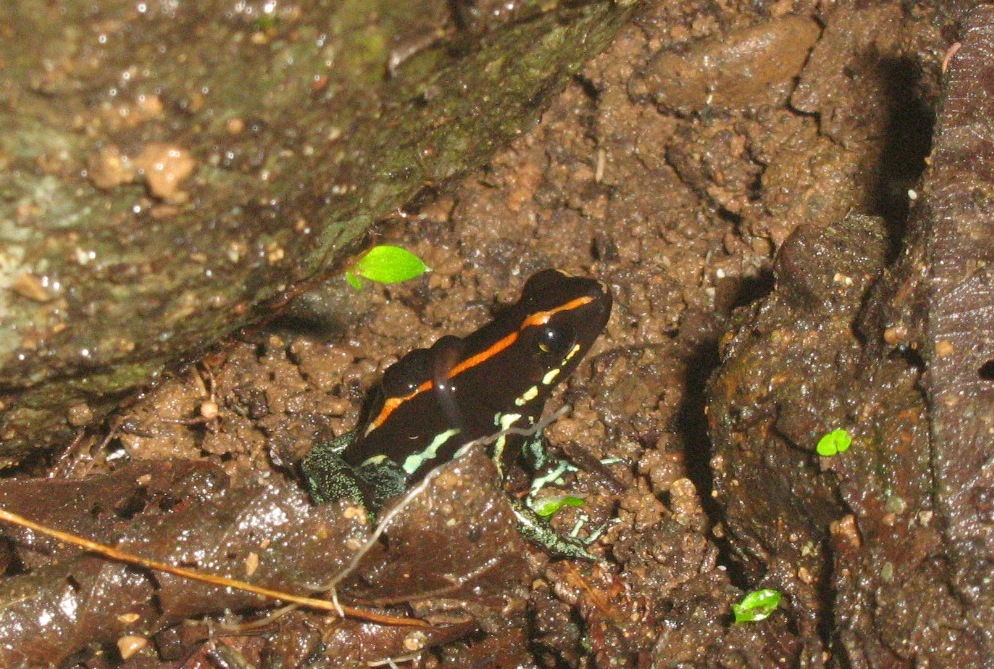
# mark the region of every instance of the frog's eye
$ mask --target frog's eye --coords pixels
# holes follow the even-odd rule
[[[575,333],[571,327],[563,326],[546,325],[539,334],[538,343],[538,347],[541,353],[560,359],[564,357],[571,348],[575,340]]]
[[[384,393],[387,397],[405,397],[415,392],[420,384],[419,379],[406,374],[406,370],[398,369],[394,371],[392,367],[387,369],[383,376],[382,385]]]
[[[381,386],[386,397],[405,397],[414,393],[427,376],[427,353],[425,349],[415,349],[399,361],[387,368],[383,375]]]

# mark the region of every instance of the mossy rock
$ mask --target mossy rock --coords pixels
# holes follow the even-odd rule
[[[478,166],[536,120],[546,100],[612,39],[634,2],[521,3],[509,11],[487,12],[475,5],[461,14],[448,2],[320,2],[297,5],[202,3],[70,2],[20,0],[0,7],[0,170],[0,315],[0,466],[14,464],[33,449],[66,442],[76,428],[67,419],[68,408],[85,402],[96,422],[120,397],[256,319],[278,301],[331,273],[369,225],[400,207],[427,186],[438,186]]]

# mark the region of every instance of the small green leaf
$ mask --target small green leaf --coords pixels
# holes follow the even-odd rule
[[[844,452],[850,448],[853,439],[845,429],[836,429],[824,435],[819,441],[815,449],[819,455],[827,457],[833,456]]]
[[[257,32],[266,32],[275,28],[277,24],[277,17],[272,13],[260,16],[253,24],[253,29]]]
[[[405,281],[416,277],[430,270],[420,258],[403,248],[387,245],[380,245],[372,248],[362,256],[346,274],[346,278],[351,285],[358,288],[361,284],[359,277],[381,283],[395,283]]]
[[[557,497],[544,498],[533,503],[532,506],[537,515],[544,518],[549,518],[558,512],[565,506],[580,507],[585,504],[584,499],[572,496],[563,496]]]
[[[346,279],[348,282],[354,289],[359,290],[362,288],[362,280],[351,271],[346,271],[345,274]]]
[[[782,597],[780,592],[772,589],[764,589],[749,593],[737,604],[731,604],[736,623],[753,622],[764,620],[778,607]]]

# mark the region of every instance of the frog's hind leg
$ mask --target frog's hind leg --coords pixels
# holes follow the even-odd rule
[[[349,433],[330,441],[317,444],[302,460],[300,466],[308,491],[315,502],[320,504],[345,498],[359,504],[366,504],[370,501],[353,468],[340,455],[355,439],[355,433]]]
[[[387,458],[374,462],[367,462],[357,468],[357,474],[363,482],[367,484],[372,492],[371,504],[373,509],[377,511],[382,507],[384,501],[408,491],[409,476],[400,465]]]

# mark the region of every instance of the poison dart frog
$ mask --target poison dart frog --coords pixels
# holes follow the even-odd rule
[[[601,282],[548,268],[528,278],[519,301],[499,313],[493,320],[466,337],[444,336],[427,349],[416,349],[388,368],[371,396],[358,430],[316,447],[303,459],[302,469],[311,494],[317,503],[349,498],[375,514],[387,499],[400,495],[423,478],[431,470],[455,457],[466,443],[489,436],[494,438],[488,447],[501,478],[522,453],[533,470],[547,463],[540,434],[525,436],[506,431],[534,432],[545,402],[556,385],[571,374],[606,325],[612,305],[611,294]],[[511,499],[522,535],[553,553],[574,558],[593,559],[578,540],[559,536],[522,501]]]

